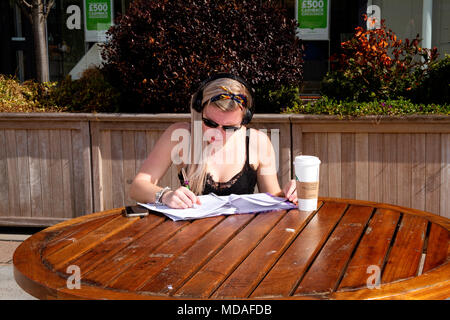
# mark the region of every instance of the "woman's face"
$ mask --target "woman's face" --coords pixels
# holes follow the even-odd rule
[[[228,126],[238,128],[240,128],[243,117],[243,111],[239,108],[237,108],[232,111],[223,111],[213,104],[208,104],[203,111],[203,118],[208,120],[213,123],[220,125],[215,128],[206,125],[203,120],[202,125],[203,133],[208,143],[220,143],[224,144],[229,137],[234,133],[233,129],[224,130],[223,126],[227,127]]]

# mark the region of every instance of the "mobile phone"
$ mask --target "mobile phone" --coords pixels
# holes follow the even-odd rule
[[[123,215],[126,217],[143,217],[149,215],[149,210],[143,207],[138,205],[133,205],[135,206],[126,206],[124,210],[123,211]]]

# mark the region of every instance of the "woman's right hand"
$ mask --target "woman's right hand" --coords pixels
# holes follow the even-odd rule
[[[161,200],[162,203],[170,208],[183,209],[189,208],[193,206],[193,204],[201,204],[199,198],[191,191],[185,187],[180,187],[173,191],[169,191],[164,194]]]

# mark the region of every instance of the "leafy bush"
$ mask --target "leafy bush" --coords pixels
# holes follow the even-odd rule
[[[57,83],[54,82],[46,82],[42,83],[31,81],[27,81],[21,84],[16,78],[0,74],[0,112],[54,112],[61,111],[61,109],[54,105],[51,98],[51,93]]]
[[[118,110],[118,106],[120,94],[105,80],[100,70],[93,68],[85,71],[79,80],[72,80],[69,76],[59,83],[55,82],[47,82],[41,83],[30,80],[20,84],[18,80],[9,76],[0,75],[0,112],[114,112]]]
[[[437,103],[439,104],[450,103],[450,55],[446,55],[445,58],[431,65],[427,71],[426,75],[413,91],[411,95],[414,100],[423,103]]]
[[[403,41],[396,36],[392,30],[387,30],[384,20],[382,20],[380,29],[366,31],[360,27],[356,28],[353,38],[341,44],[341,53],[331,56],[332,71],[327,74],[322,83],[322,94],[340,100],[346,100],[365,101],[394,99],[398,97],[409,97],[411,91],[416,88],[425,76],[427,68],[437,59],[437,48],[430,50],[419,47],[419,34],[411,42],[408,38]]]
[[[321,114],[345,116],[383,115],[397,116],[401,115],[422,114],[439,114],[450,115],[450,104],[448,103],[440,105],[438,104],[422,104],[414,103],[407,99],[402,98],[394,100],[376,100],[367,102],[347,101],[339,101],[325,96],[317,101],[286,108],[282,113],[309,114]]]
[[[104,78],[104,76],[100,70],[96,68],[91,68],[84,71],[80,79],[73,81],[69,75],[56,86],[52,93],[51,97],[55,104],[64,108],[69,112],[117,112],[119,108],[119,104],[120,94]]]
[[[108,80],[123,92],[123,103],[126,112],[189,112],[190,96],[197,87],[199,82],[215,72],[232,72],[248,80],[259,92],[266,92],[268,87],[274,90],[279,89],[282,85],[299,87],[302,81],[302,42],[295,37],[296,21],[287,17],[285,10],[272,1],[246,0],[215,1],[211,0],[138,0],[131,3],[128,12],[110,29],[111,41],[104,46],[103,57],[107,62],[104,67]],[[273,107],[257,96],[257,112],[274,112]]]

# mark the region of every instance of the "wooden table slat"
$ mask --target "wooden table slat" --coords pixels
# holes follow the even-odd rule
[[[205,265],[187,282],[173,295],[177,297],[193,297],[208,298],[213,292],[226,278],[248,255],[255,247],[278,222],[286,213],[286,211],[277,211],[259,214],[216,255]]]
[[[423,250],[423,246],[426,234],[428,221],[420,217],[405,214],[402,218],[401,223],[392,247],[385,267],[382,271],[381,283],[387,283],[398,280],[410,278],[417,275]]]
[[[45,260],[56,269],[59,269],[69,261],[74,259],[114,234],[119,232],[138,220],[140,218],[126,218],[120,215],[79,239],[74,239],[73,243],[68,245],[46,257]]]
[[[181,229],[189,225],[189,221],[183,221],[173,222],[167,220],[153,229],[152,232],[148,233],[134,241],[114,255],[104,260],[101,265],[84,274],[82,269],[82,280],[94,283],[103,284],[110,281],[121,273],[122,271],[131,266],[144,256],[162,244],[169,239]]]
[[[83,274],[87,273],[108,258],[114,255],[133,241],[135,241],[164,221],[164,217],[156,215],[151,215],[134,223],[129,227],[108,238],[77,258],[70,261],[56,270],[62,273],[64,273],[68,265],[74,265],[78,266]]]
[[[371,266],[378,266],[380,273],[400,217],[400,212],[384,209],[377,209],[372,218],[367,229],[353,257],[348,266],[345,274],[339,286],[339,290],[346,290],[358,288],[366,286],[369,277],[368,268]],[[371,274],[374,271],[369,270]]]
[[[128,268],[120,273],[121,274],[110,282],[105,282],[105,287],[115,288],[124,290],[135,290],[145,283],[149,279],[162,270],[165,266],[207,234],[226,217],[224,216],[216,216],[218,217],[207,218],[194,221],[180,231],[171,238],[138,261],[132,268]]]
[[[262,279],[267,272],[284,252],[300,231],[305,225],[312,213],[296,210],[291,210],[283,218],[271,231],[220,287],[216,291],[211,298],[241,298],[248,297],[256,286]]]
[[[430,233],[428,238],[428,242],[426,252],[426,256],[423,269],[423,273],[427,272],[432,269],[444,263],[447,259],[450,236],[449,232],[440,226],[433,223],[430,228]]]
[[[309,264],[314,258],[330,233],[334,228],[344,213],[347,206],[345,203],[331,202],[326,202],[309,222],[294,241],[261,282],[251,295],[252,298],[272,298],[288,296],[292,294],[301,278],[306,270]]]
[[[295,295],[325,293],[329,293],[335,290],[353,251],[355,246],[360,238],[373,212],[373,208],[358,206],[351,206],[345,214],[316,258],[295,292]]]
[[[117,217],[117,215],[112,215],[104,217],[96,218],[81,224],[62,229],[60,232],[55,232],[49,235],[48,242],[44,249],[42,253],[43,257],[46,257],[66,246],[73,243],[73,239],[79,239],[98,228],[99,226],[103,225],[108,222]]]
[[[137,291],[144,291],[148,293],[154,293],[158,295],[169,295],[177,290],[197,271],[212,257],[221,249],[256,216],[248,214],[243,214],[228,217],[214,228],[214,229],[190,248],[186,252],[179,256],[169,264],[159,273],[144,285]]]

